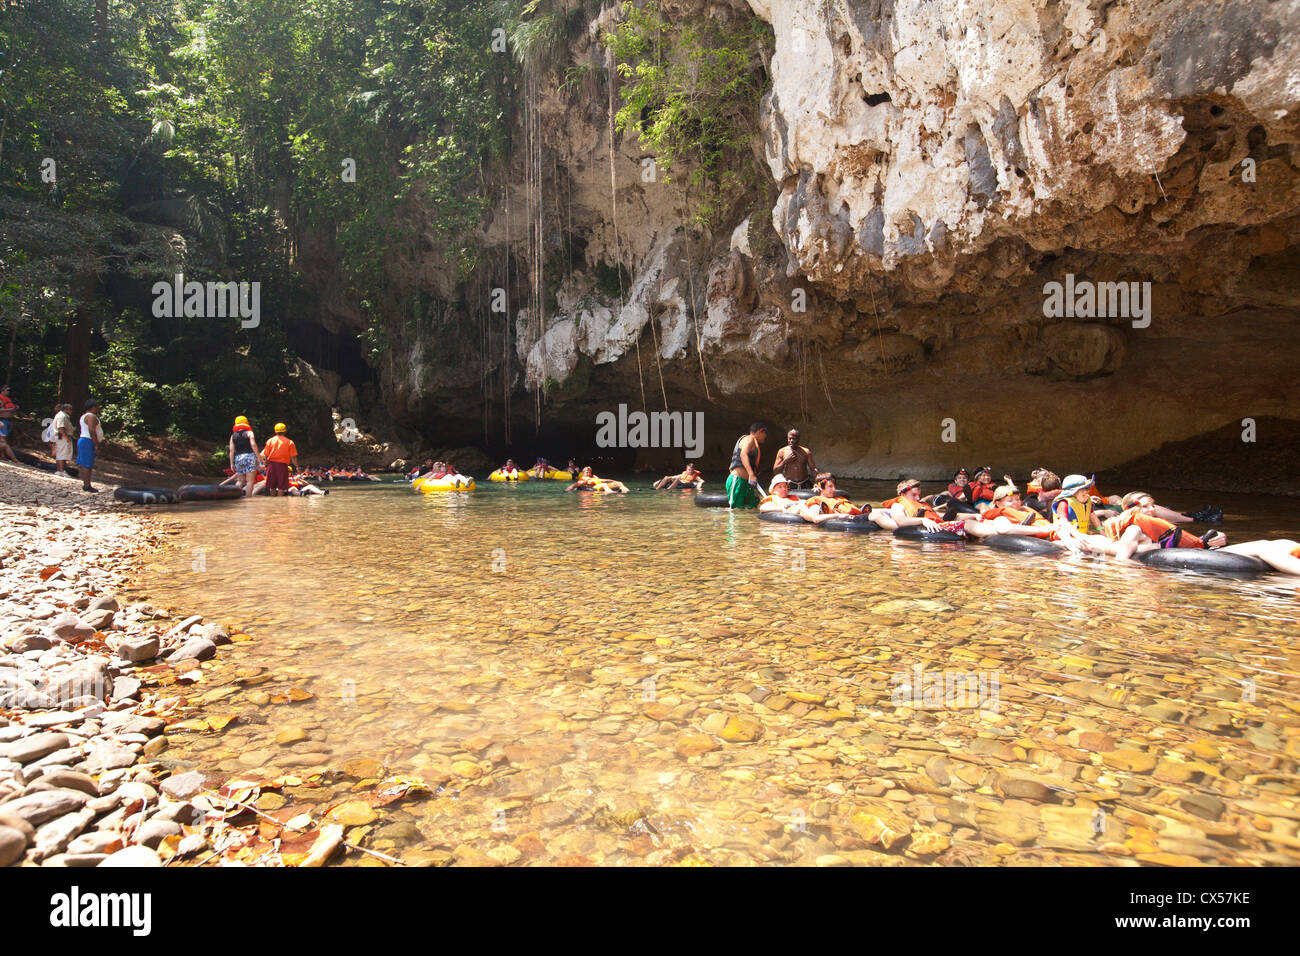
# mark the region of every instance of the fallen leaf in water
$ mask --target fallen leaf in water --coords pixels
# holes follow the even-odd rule
[[[42,581],[46,581],[55,574],[59,572],[62,569],[58,566],[44,567],[38,574]]]
[[[315,695],[308,691],[302,688],[295,687],[288,690],[288,696],[290,700],[297,702],[313,699]]]

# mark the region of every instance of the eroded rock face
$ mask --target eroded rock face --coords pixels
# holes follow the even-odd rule
[[[1057,0],[747,0],[776,35],[756,143],[774,183],[775,200],[701,237],[686,226],[680,185],[643,176],[648,156],[632,138],[609,134],[605,55],[595,38],[617,15],[608,7],[569,51],[596,79],[564,92],[543,83],[534,128],[541,131],[541,213],[530,247],[526,220],[538,210],[519,159],[484,230],[493,264],[463,294],[472,302],[513,281],[512,303],[541,245],[560,291],[511,309],[508,341],[476,336],[453,307],[399,332],[381,373],[386,406],[398,421],[463,421],[467,433],[443,440],[478,441],[483,394],[510,394],[533,415],[524,390],[545,389],[544,419],[591,431],[593,410],[628,402],[706,410],[706,445],[724,454],[736,423],[756,416],[801,426],[823,464],[853,475],[937,477],[977,459],[1013,469],[1047,462],[1059,472],[1103,468],[1250,415],[1300,419],[1293,385],[1300,282],[1300,5],[1264,0],[1148,0],[1142,3]],[[1048,308],[1049,283],[1123,284],[1135,297],[1099,295],[1089,307]],[[742,4],[685,0],[665,5],[675,17],[748,15]],[[942,440],[951,418],[958,440]]]

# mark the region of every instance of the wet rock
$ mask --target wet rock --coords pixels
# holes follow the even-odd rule
[[[179,774],[175,774],[164,779],[159,785],[161,790],[170,797],[180,800],[187,800],[201,792],[205,787],[205,775],[198,771],[190,771]]]
[[[192,638],[166,656],[169,661],[189,660],[204,661],[209,660],[216,656],[216,645],[211,641],[205,638]]]
[[[149,868],[162,867],[162,862],[155,851],[145,846],[132,845],[124,848],[108,856],[99,866],[104,867],[121,867],[132,868],[145,867]]]
[[[113,691],[111,697],[112,701],[117,701],[133,699],[138,697],[142,687],[141,683],[137,678],[120,676],[115,678]]]
[[[98,785],[90,775],[65,768],[49,768],[44,771],[41,779],[57,788],[82,791],[91,797],[98,796]]]
[[[20,654],[36,650],[46,650],[52,646],[50,639],[41,635],[26,635],[17,638],[11,642],[9,646],[11,651],[16,654]]]
[[[1210,794],[1192,793],[1182,797],[1179,804],[1185,811],[1207,820],[1216,821],[1222,817],[1225,809],[1224,801]]]
[[[171,836],[178,836],[183,833],[180,824],[154,816],[135,830],[134,838],[136,843],[154,849],[165,838]]]
[[[73,790],[41,790],[18,798],[3,805],[3,809],[6,813],[18,816],[33,826],[38,826],[56,817],[79,810],[86,804],[89,798],[85,793]]]
[[[117,657],[122,660],[138,663],[151,660],[159,654],[160,642],[156,636],[141,636],[124,640],[117,648]]]
[[[43,825],[37,830],[33,844],[32,853],[35,860],[39,861],[62,851],[67,847],[72,838],[81,833],[94,817],[93,812],[87,809],[66,814]]]
[[[69,739],[66,734],[59,732],[45,732],[32,735],[0,748],[0,755],[19,764],[26,764],[44,757],[68,746]]]
[[[1103,754],[1103,763],[1107,766],[1134,773],[1147,773],[1154,769],[1157,763],[1157,757],[1153,754],[1130,749],[1120,749],[1112,752]]]
[[[123,841],[120,835],[113,832],[96,830],[77,836],[68,843],[67,852],[71,854],[112,854],[123,847]]]
[[[718,734],[725,740],[732,742],[751,742],[763,737],[764,727],[760,721],[752,717],[744,715],[739,715],[728,718]]]
[[[718,745],[714,738],[706,734],[687,734],[678,738],[674,746],[674,751],[679,757],[687,758],[704,754],[718,749]]]
[[[300,727],[287,727],[277,733],[275,737],[276,743],[285,746],[309,739],[307,731]]]
[[[98,609],[100,610],[89,611],[82,615],[82,622],[94,630],[101,631],[110,629],[113,626],[115,615],[113,611],[108,609]]]
[[[95,628],[84,621],[77,615],[71,612],[64,612],[55,617],[48,625],[51,632],[61,639],[76,642],[87,640],[95,634]]]
[[[6,867],[18,861],[24,856],[28,842],[28,836],[20,831],[11,827],[0,824],[0,867]]]
[[[328,812],[327,818],[333,822],[348,826],[361,826],[371,823],[379,817],[371,805],[362,801],[349,801],[335,807]]]

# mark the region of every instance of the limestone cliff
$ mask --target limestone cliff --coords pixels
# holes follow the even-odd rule
[[[957,463],[1019,468],[1045,462],[1058,471],[1104,468],[1244,417],[1300,418],[1294,384],[1300,253],[1300,4],[1284,0],[749,0],[748,7],[773,28],[774,48],[754,51],[770,76],[753,146],[772,182],[710,233],[687,228],[681,179],[646,178],[648,156],[631,137],[610,136],[608,63],[597,37],[618,15],[607,7],[568,51],[583,80],[559,85],[557,68],[533,100],[535,148],[505,173],[485,237],[496,264],[448,299],[445,327],[480,336],[457,346],[437,330],[409,328],[396,337],[380,381],[389,413],[412,427],[437,417],[445,440],[482,440],[482,407],[501,417],[500,396],[512,394],[516,416],[586,433],[596,411],[616,404],[705,411],[711,464],[751,416],[800,426],[823,463],[850,475],[938,477]],[[1067,309],[1053,309],[1044,290],[1052,283],[1078,290],[1102,283],[1133,283]],[[751,16],[742,4],[687,0],[664,5],[674,18]],[[467,318],[496,286],[508,289],[509,343],[501,317]],[[521,295],[541,254],[544,295]],[[448,415],[464,421],[463,433],[445,434]],[[491,373],[506,379],[484,396]]]

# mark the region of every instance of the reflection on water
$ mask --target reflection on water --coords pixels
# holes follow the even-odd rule
[[[167,759],[236,775],[326,772],[334,787],[290,793],[290,800],[337,803],[374,776],[414,776],[443,787],[433,798],[392,804],[350,838],[399,857],[511,863],[897,863],[901,862],[1300,863],[1296,764],[1300,754],[1300,668],[1294,587],[1275,576],[1265,586],[1119,566],[1088,558],[1047,559],[762,524],[750,514],[692,507],[689,494],[637,491],[627,496],[563,495],[560,483],[484,487],[471,495],[418,495],[403,487],[343,489],[326,498],[270,500],[172,512],[185,531],[140,579],[147,598],[234,624],[254,637],[204,666],[207,707],[241,716],[221,733],[172,735]],[[289,686],[313,692],[304,703],[274,704]],[[1252,533],[1293,523],[1271,514]]]

